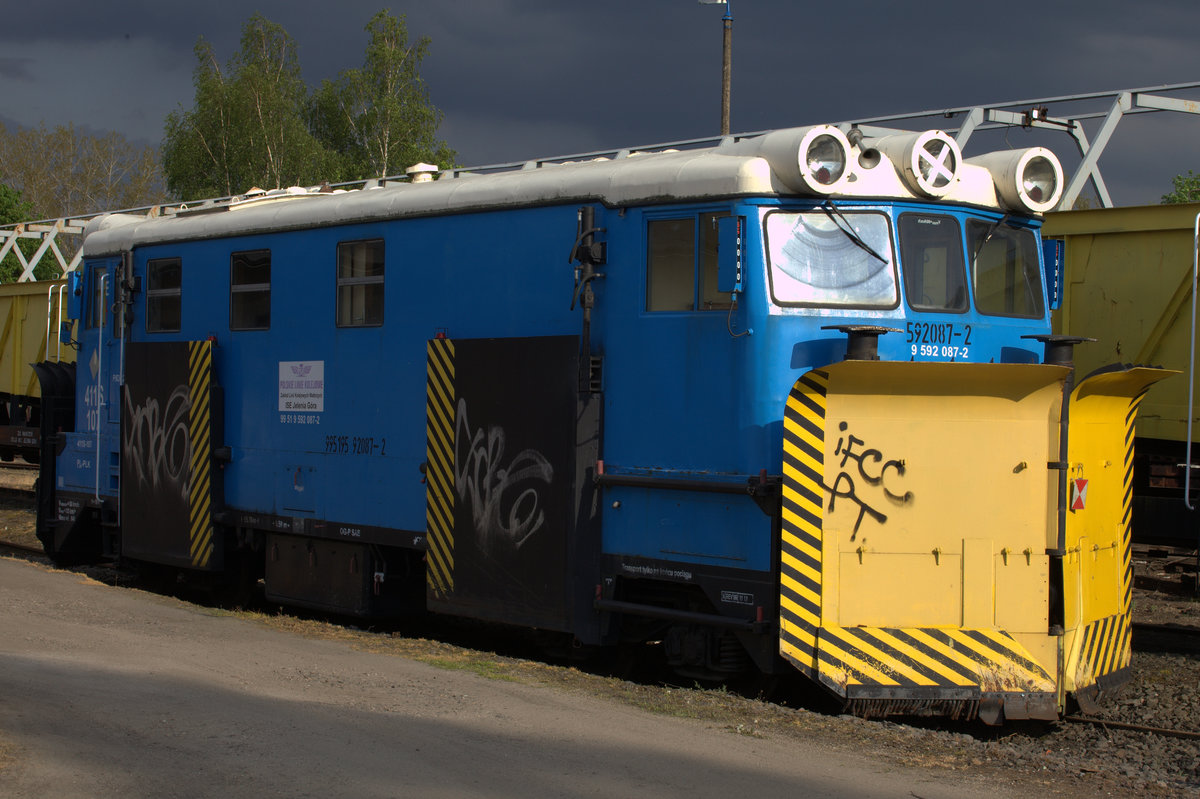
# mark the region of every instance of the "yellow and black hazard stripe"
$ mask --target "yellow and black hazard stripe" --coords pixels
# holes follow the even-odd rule
[[[427,586],[435,597],[444,597],[454,590],[454,514],[455,510],[454,463],[455,388],[454,377],[454,344],[450,339],[441,338],[428,341],[427,354],[427,431],[426,484],[427,512]]]
[[[1010,634],[992,629],[842,627],[829,623],[822,615],[825,427],[828,404],[829,373],[814,369],[800,378],[791,390],[784,413],[780,588],[780,653],[801,670],[846,697],[865,696],[890,688],[940,689],[942,697],[970,697],[985,688],[1049,693],[1054,690],[1054,680]]]
[[[1124,580],[1122,609],[1126,614],[1130,613],[1134,579],[1132,557],[1132,497],[1134,482],[1134,456],[1135,424],[1138,410],[1149,389],[1149,385],[1131,399],[1125,419],[1123,489],[1120,537],[1123,563],[1123,576]]]
[[[1132,496],[1134,481],[1134,453],[1135,425],[1138,409],[1149,390],[1149,385],[1131,399],[1124,421],[1123,486],[1119,539],[1122,577],[1120,613],[1094,621],[1083,629],[1080,645],[1081,673],[1088,675],[1093,681],[1130,665],[1132,646],[1131,607],[1132,589],[1134,580],[1132,557]]]
[[[821,681],[853,694],[858,689],[874,687],[897,687],[946,689],[952,694],[958,689],[982,689],[982,682],[1003,683],[1010,691],[1019,685],[1027,690],[1047,692],[1053,690],[1054,680],[1009,634],[994,630],[959,628],[846,628],[822,626],[819,636],[819,669]]]
[[[1092,682],[1099,678],[1112,673],[1130,665],[1131,659],[1132,630],[1131,617],[1127,611],[1119,614],[1095,621],[1084,628],[1080,648],[1081,665],[1086,665],[1086,669],[1079,670],[1084,674],[1090,676]]]
[[[828,374],[817,369],[804,374],[793,387],[786,404],[783,444],[783,481],[781,532],[780,653],[812,678],[817,671],[817,637],[821,621],[821,570],[825,421]]]
[[[189,506],[189,543],[191,564],[199,568],[208,568],[214,552],[212,509],[212,426],[211,391],[212,383],[212,341],[193,341],[188,343],[189,353],[189,376],[188,381],[189,399],[188,424],[191,447]]]

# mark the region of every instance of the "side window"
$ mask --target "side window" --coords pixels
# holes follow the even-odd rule
[[[378,326],[383,324],[384,314],[384,243],[381,239],[338,243],[337,251],[337,323],[338,327]]]
[[[699,293],[701,310],[728,310],[732,304],[729,294],[723,294],[718,291],[718,232],[717,219],[730,215],[724,211],[720,213],[702,213],[699,218]]]
[[[904,287],[909,306],[919,311],[965,312],[968,306],[961,229],[957,220],[950,216],[915,213],[900,214],[898,223]]]
[[[91,270],[91,288],[89,306],[87,316],[87,327],[91,329],[103,327],[105,323],[107,305],[105,295],[108,285],[106,278],[107,269],[102,267]]]
[[[271,292],[271,254],[269,250],[244,251],[231,254],[230,307],[230,330],[264,330],[270,328],[271,314],[270,300]]]
[[[978,220],[968,222],[968,252],[972,254],[972,267],[976,309],[986,315],[1041,318],[1044,314],[1043,280],[1040,271],[1036,239],[1032,231]]]
[[[647,311],[687,311],[694,310],[695,221],[691,218],[686,219],[652,220],[648,224]]]
[[[151,259],[147,264],[146,319],[147,332],[178,332],[181,328],[181,259],[177,258]]]
[[[729,298],[717,291],[717,218],[729,214],[708,212],[684,218],[652,220],[648,223],[647,282],[646,311],[683,311],[729,309]]]

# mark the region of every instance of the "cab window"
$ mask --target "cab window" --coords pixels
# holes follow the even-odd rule
[[[779,305],[809,305],[851,307],[893,307],[899,303],[889,222],[885,214],[874,212],[826,212],[821,210],[800,213],[778,212],[767,214],[764,221],[772,297]]]
[[[1045,313],[1037,243],[1032,231],[994,222],[975,219],[968,222],[967,250],[972,259],[972,273],[977,311],[989,315],[1028,318],[1041,318]]]
[[[650,220],[647,230],[648,251],[647,257],[646,311],[670,311],[721,310],[730,308],[730,298],[717,290],[718,253],[717,219],[729,214],[708,212],[680,218]]]
[[[961,229],[957,220],[952,216],[917,213],[905,213],[900,215],[898,225],[904,287],[908,305],[917,311],[966,312],[968,305]]]

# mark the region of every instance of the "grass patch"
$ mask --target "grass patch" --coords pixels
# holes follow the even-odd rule
[[[522,682],[511,671],[507,665],[496,661],[482,658],[474,658],[450,659],[442,657],[429,657],[420,660],[425,663],[445,670],[466,671],[488,679],[516,682]]]
[[[0,774],[3,774],[15,764],[16,760],[17,747],[0,736]]]

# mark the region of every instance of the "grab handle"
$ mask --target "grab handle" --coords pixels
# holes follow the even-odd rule
[[[1192,467],[1191,451],[1192,447],[1194,380],[1197,304],[1197,284],[1200,280],[1200,213],[1197,213],[1194,225],[1192,298],[1190,344],[1188,378],[1187,427],[1187,435],[1185,455],[1186,468],[1185,477],[1184,504],[1189,511],[1195,510],[1190,501],[1190,487]]]

